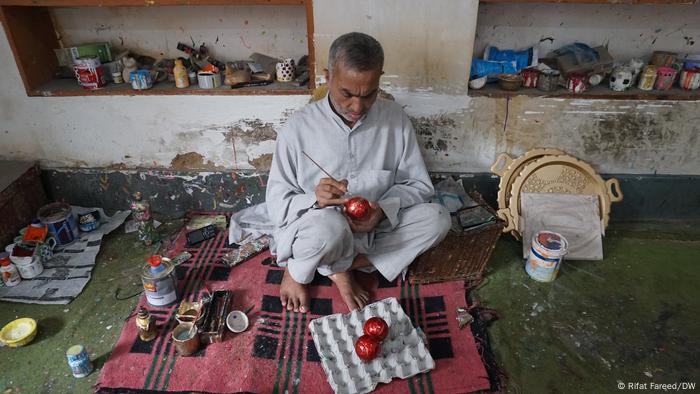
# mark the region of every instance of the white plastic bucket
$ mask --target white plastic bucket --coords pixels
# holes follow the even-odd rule
[[[529,255],[525,264],[525,270],[532,279],[543,282],[551,282],[556,278],[562,261],[568,250],[568,241],[560,234],[549,231],[540,231],[533,237]]]

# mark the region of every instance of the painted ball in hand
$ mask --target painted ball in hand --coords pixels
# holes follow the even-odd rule
[[[355,342],[355,350],[359,358],[364,361],[370,361],[377,357],[380,353],[381,345],[379,341],[372,337],[368,335],[363,335]]]
[[[389,330],[388,324],[382,318],[376,317],[372,317],[366,321],[363,328],[365,334],[370,336],[381,342],[387,337]]]
[[[371,209],[369,201],[361,197],[354,197],[345,202],[345,211],[347,215],[354,219],[361,220],[365,218],[369,213]]]

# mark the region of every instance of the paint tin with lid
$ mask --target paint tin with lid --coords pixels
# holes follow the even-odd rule
[[[565,255],[568,251],[568,242],[561,234],[549,231],[540,231],[533,237],[529,255],[525,264],[525,270],[532,279],[543,282],[551,282],[556,278],[562,261]]]
[[[93,367],[90,360],[88,353],[83,345],[74,345],[69,348],[66,353],[68,363],[72,371],[74,377],[78,378],[82,378],[88,376],[92,371]]]
[[[558,89],[560,75],[559,71],[555,70],[546,70],[542,71],[538,77],[537,88],[542,91],[553,91]]]
[[[638,87],[640,90],[649,91],[653,89],[657,77],[657,73],[656,66],[650,65],[646,65],[643,70],[639,77],[638,83]]]
[[[82,57],[74,60],[74,72],[79,85],[85,89],[93,90],[102,88],[106,85],[106,81],[103,67],[98,57]]]
[[[656,80],[654,86],[654,90],[667,90],[671,88],[677,74],[676,70],[670,67],[657,67],[657,73]]]
[[[12,287],[17,285],[21,282],[21,278],[17,269],[11,262],[8,253],[2,252],[0,255],[0,275],[2,275],[2,281],[4,285],[8,287]]]
[[[49,231],[56,239],[58,245],[61,246],[69,244],[75,241],[79,234],[77,219],[73,216],[71,206],[60,202],[57,202],[46,205],[39,209],[37,216],[42,223],[47,225]]]
[[[177,281],[173,263],[168,259],[158,255],[154,255],[149,258],[149,263],[144,266],[142,270],[141,277],[147,301],[151,305],[159,307],[169,305],[177,301]]]

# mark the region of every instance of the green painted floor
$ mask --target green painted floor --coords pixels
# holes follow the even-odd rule
[[[651,388],[651,384],[696,383],[700,375],[700,321],[696,315],[700,309],[700,237],[692,226],[654,226],[643,224],[609,232],[604,244],[605,260],[600,262],[565,261],[559,278],[550,284],[532,281],[523,270],[520,244],[505,236],[501,238],[487,271],[487,281],[475,292],[483,306],[497,310],[502,317],[490,326],[489,333],[497,361],[509,377],[507,391],[528,393],[569,392],[593,393],[618,392],[618,385],[639,384]],[[89,393],[118,336],[124,321],[137,303],[137,297],[121,301],[114,299],[117,288],[122,297],[140,291],[139,269],[151,251],[136,242],[134,234],[124,234],[121,227],[105,238],[91,281],[81,295],[69,305],[50,306],[0,303],[0,325],[19,317],[28,316],[39,320],[39,334],[32,344],[22,348],[0,348],[0,389],[5,393]],[[97,370],[84,379],[72,378],[64,353],[72,344],[84,344],[89,350]],[[165,234],[172,233],[181,222],[165,224],[160,230]]]

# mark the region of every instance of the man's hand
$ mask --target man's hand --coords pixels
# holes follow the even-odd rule
[[[319,207],[324,208],[330,206],[341,205],[347,200],[341,197],[346,194],[348,182],[347,180],[336,181],[330,178],[321,178],[315,189],[315,193]]]
[[[370,210],[365,218],[361,219],[363,220],[354,219],[346,215],[347,220],[350,227],[353,233],[366,233],[371,231],[386,217],[384,213],[378,205],[374,202],[370,202]]]

